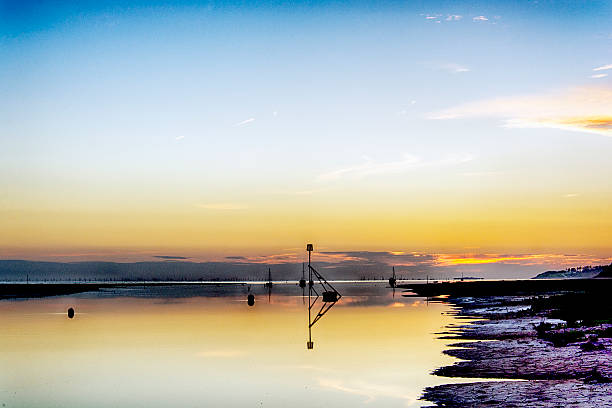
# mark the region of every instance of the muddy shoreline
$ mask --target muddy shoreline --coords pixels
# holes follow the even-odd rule
[[[612,406],[612,311],[608,297],[612,281],[580,282],[575,290],[549,291],[515,290],[495,296],[486,296],[476,292],[474,296],[455,296],[438,298],[452,304],[459,321],[438,335],[442,338],[459,340],[444,352],[461,360],[452,365],[435,369],[434,374],[438,376],[489,379],[493,381],[442,385],[425,389],[421,399],[432,403],[437,407],[593,407]],[[463,294],[474,290],[464,284],[461,290]],[[430,293],[443,288],[424,288]],[[462,323],[462,318],[470,318],[470,322]],[[412,288],[413,292],[418,292],[420,288]]]

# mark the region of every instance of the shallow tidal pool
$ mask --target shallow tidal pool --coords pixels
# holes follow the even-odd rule
[[[423,298],[403,297],[400,290],[393,291],[381,283],[342,283],[335,286],[343,296],[312,328],[313,349],[306,349],[309,338],[308,297],[296,284],[275,285],[270,292],[260,284],[249,287],[256,300],[252,307],[247,304],[248,286],[140,287],[38,299],[0,301],[0,405],[7,407],[257,407],[342,407],[366,405],[370,407],[416,407],[429,404],[418,399],[426,386],[458,381],[431,376],[431,370],[456,360],[442,354],[447,341],[437,339],[435,335],[454,319],[447,304],[428,302]],[[311,311],[311,319],[323,304],[319,298]],[[75,318],[68,318],[67,311],[71,306],[75,311]]]

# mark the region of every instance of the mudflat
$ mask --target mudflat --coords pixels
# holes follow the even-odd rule
[[[606,299],[612,285],[612,281],[607,279],[586,279],[573,281],[518,281],[493,286],[494,295],[487,295],[486,290],[493,282],[466,282],[423,285],[410,288],[413,292],[441,295],[438,299],[452,304],[458,318],[470,318],[471,322],[454,324],[441,333],[440,337],[463,340],[452,345],[444,353],[463,359],[454,364],[436,369],[434,375],[453,377],[499,379],[499,381],[451,384],[427,388],[421,398],[443,407],[547,407],[570,406],[591,407],[612,406],[612,305]]]

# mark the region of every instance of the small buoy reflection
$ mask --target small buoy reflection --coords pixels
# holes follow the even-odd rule
[[[75,313],[74,309],[72,307],[68,309],[67,314],[70,319],[72,319],[74,317]]]
[[[253,306],[255,302],[255,298],[253,294],[248,294],[247,300],[247,304],[250,306]]]

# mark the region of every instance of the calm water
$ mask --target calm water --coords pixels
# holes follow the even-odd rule
[[[421,406],[427,404],[416,400],[424,387],[451,381],[429,375],[433,369],[454,361],[441,353],[447,343],[434,337],[452,319],[447,305],[427,302],[420,298],[407,298],[383,285],[384,284],[341,284],[336,287],[344,296],[312,329],[313,350],[307,350],[308,328],[307,300],[302,297],[302,290],[295,285],[275,286],[269,300],[267,290],[261,286],[251,288],[256,297],[253,308],[246,304],[247,287],[139,288],[106,291],[100,294],[88,294],[19,301],[0,301],[0,403],[7,407],[150,407],[259,406],[274,407]],[[66,313],[68,307],[76,308],[76,317],[68,319]]]

